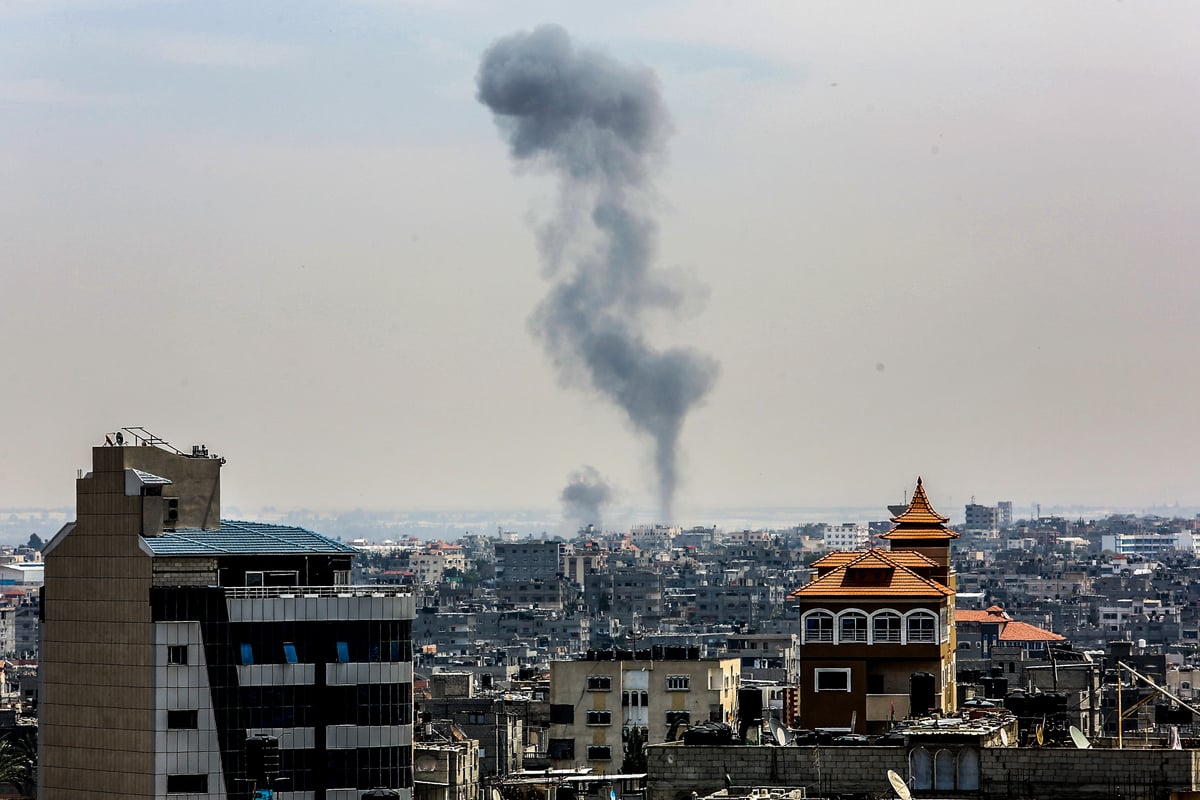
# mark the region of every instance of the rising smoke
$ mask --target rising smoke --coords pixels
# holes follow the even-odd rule
[[[562,491],[560,496],[563,506],[564,517],[577,523],[581,528],[593,524],[599,529],[603,529],[602,510],[614,500],[613,489],[596,469],[588,464],[570,474],[567,485]]]
[[[678,442],[686,415],[710,391],[719,369],[715,360],[690,348],[655,349],[645,340],[646,313],[655,309],[679,310],[685,290],[651,267],[658,233],[651,208],[651,175],[662,156],[670,125],[654,74],[648,69],[623,64],[597,51],[575,48],[565,30],[554,25],[498,39],[484,54],[477,78],[479,100],[490,108],[517,162],[549,166],[560,179],[560,202],[554,215],[539,232],[539,248],[552,288],[534,315],[533,324],[566,381],[585,383],[623,408],[634,428],[653,437],[660,512],[669,523],[678,479]]]

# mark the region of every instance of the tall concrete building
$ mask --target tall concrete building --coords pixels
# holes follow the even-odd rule
[[[39,783],[42,800],[187,797],[240,800],[268,787],[290,800],[356,800],[369,788],[389,788],[412,800],[412,597],[407,588],[349,585],[354,549],[301,528],[220,520],[220,460],[199,446],[187,455],[152,437],[139,435],[132,444],[94,447],[92,471],[77,480],[77,516],[45,547],[45,582],[42,601]]]

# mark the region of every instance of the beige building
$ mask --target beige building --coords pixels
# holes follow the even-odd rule
[[[39,790],[40,800],[103,800],[180,797],[189,800],[248,800],[254,790],[286,784],[293,799],[356,800],[369,788],[394,788],[402,800],[412,799],[412,595],[406,588],[350,585],[354,548],[300,528],[220,519],[220,459],[197,446],[189,456],[150,436],[133,446],[94,447],[91,471],[77,480],[77,516],[46,545],[40,663]]]
[[[464,555],[459,546],[441,544],[419,553],[411,554],[409,560],[409,568],[413,573],[417,582],[422,584],[437,585],[441,582],[446,571],[456,569],[461,572],[466,572],[466,563]]]
[[[649,744],[666,741],[668,732],[709,720],[733,723],[740,677],[740,658],[705,659],[685,658],[668,660],[636,659],[629,652],[593,651],[586,660],[551,662],[549,755],[554,767],[588,766],[597,772],[618,773],[623,759],[623,735],[633,728],[640,728]]]

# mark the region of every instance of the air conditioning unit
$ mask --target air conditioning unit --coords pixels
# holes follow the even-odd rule
[[[163,514],[164,526],[170,528],[174,528],[179,518],[179,498],[163,498]]]

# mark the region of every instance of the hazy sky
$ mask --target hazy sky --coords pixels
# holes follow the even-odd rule
[[[590,464],[616,486],[621,503],[654,506],[652,449],[607,402],[563,384],[528,321],[546,292],[533,232],[556,198],[551,176],[514,167],[489,111],[474,98],[480,55],[498,37],[550,21],[563,25],[576,41],[654,69],[675,126],[656,185],[660,234],[656,263],[708,287],[679,315],[654,318],[649,335],[657,346],[691,345],[720,360],[719,380],[683,428],[679,520],[717,505],[879,505],[895,501],[923,474],[934,503],[955,514],[966,500],[1092,504],[1198,503],[1200,359],[1196,353],[1200,239],[1200,6],[1193,3],[905,3],[163,2],[0,0],[0,335],[3,369],[0,507],[73,504],[73,477],[107,430],[141,424],[182,446],[201,441],[228,458],[223,491],[228,504],[320,507],[554,507],[570,472]]]

